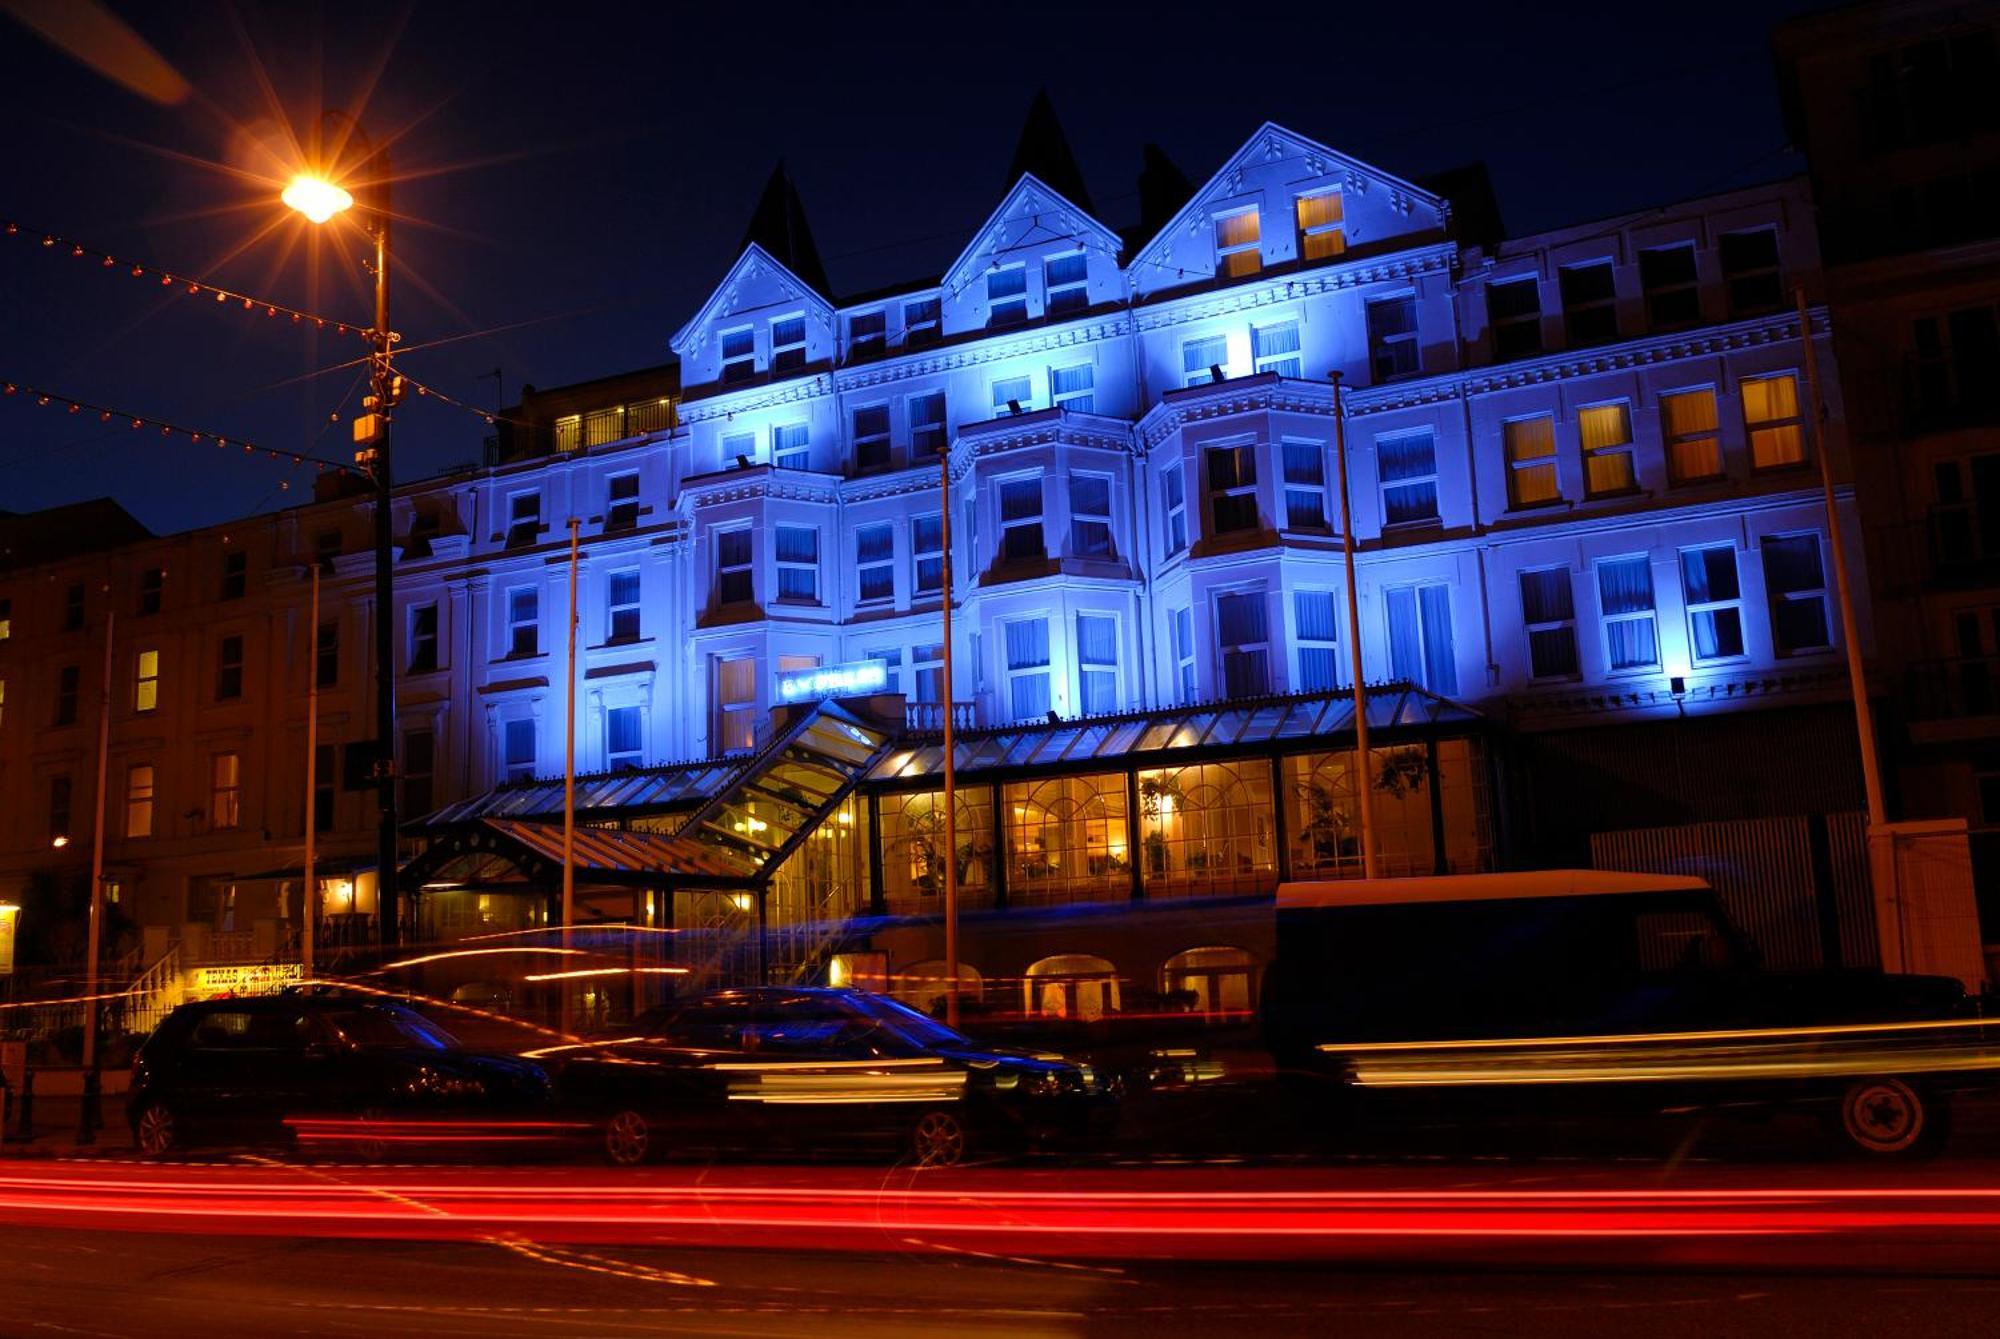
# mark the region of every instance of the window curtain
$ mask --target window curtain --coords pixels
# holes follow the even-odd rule
[[[1219,642],[1226,647],[1264,643],[1267,639],[1264,597],[1260,594],[1226,594],[1217,599]]]
[[[1411,587],[1392,588],[1386,592],[1386,604],[1389,632],[1391,671],[1395,679],[1418,684],[1423,678],[1422,637],[1418,614],[1416,589]]]
[[[1448,696],[1455,695],[1458,690],[1448,588],[1441,586],[1424,586],[1419,591],[1423,631],[1425,672],[1424,686],[1435,692]]]
[[[1079,664],[1096,666],[1115,666],[1118,660],[1117,651],[1116,621],[1108,617],[1079,614],[1076,620]]]
[[[1298,640],[1304,641],[1337,642],[1337,628],[1334,595],[1331,591],[1297,591],[1294,596],[1294,609]]]
[[[1009,670],[1044,667],[1050,664],[1048,623],[1043,619],[1032,619],[1005,623],[1005,646]]]
[[[1522,572],[1520,576],[1524,621],[1531,624],[1543,624],[1570,621],[1573,617],[1573,597],[1570,571],[1566,567]]]

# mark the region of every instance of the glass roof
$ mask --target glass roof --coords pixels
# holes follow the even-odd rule
[[[677,764],[644,770],[578,777],[576,781],[576,804],[578,811],[641,807],[654,810],[699,804],[744,766],[745,758],[741,757]],[[477,819],[540,816],[562,813],[563,781],[559,778],[504,786],[439,810],[418,821],[424,827],[438,827]]]

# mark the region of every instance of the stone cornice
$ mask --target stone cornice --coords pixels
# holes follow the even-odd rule
[[[842,369],[832,374],[836,388],[844,392],[962,369],[1018,356],[1092,344],[1125,336],[1130,326],[1127,314],[1121,311],[1092,319],[1018,331],[897,356]]]
[[[1144,332],[1374,283],[1413,279],[1424,275],[1450,272],[1457,259],[1456,244],[1442,243],[1340,265],[1334,265],[1200,293],[1164,297],[1147,302],[1136,313],[1137,330]]]
[[[780,472],[761,467],[746,471],[733,471],[718,475],[699,476],[683,484],[682,503],[699,509],[727,503],[754,500],[776,500],[831,504],[837,499],[838,483],[822,476],[806,479],[793,472]]]
[[[1283,379],[1269,373],[1169,394],[1137,424],[1137,437],[1146,452],[1187,424],[1249,412],[1272,411],[1331,415],[1333,404],[1330,384]]]

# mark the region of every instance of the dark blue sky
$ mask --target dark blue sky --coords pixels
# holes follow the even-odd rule
[[[394,324],[410,346],[521,322],[532,323],[407,354],[409,373],[459,398],[490,405],[498,366],[510,400],[524,381],[547,386],[664,361],[669,337],[722,275],[772,162],[788,159],[836,289],[852,293],[942,270],[997,200],[1021,120],[1037,86],[1047,85],[1107,224],[1133,221],[1141,144],[1156,140],[1197,183],[1267,118],[1407,177],[1484,159],[1512,234],[1646,206],[1792,171],[1767,52],[1771,24],[1815,5],[1797,0],[1691,0],[1669,8],[1595,4],[1378,6],[654,4],[204,4],[114,5],[195,91],[173,107],[147,102],[0,17],[0,215],[155,264],[347,319],[368,320],[366,277],[283,215],[268,188],[227,168],[258,163],[280,117],[303,136],[321,108],[358,105],[377,135],[394,134],[400,270]],[[344,456],[354,370],[310,375],[353,356],[351,343],[195,301],[18,238],[0,238],[0,377],[288,449]],[[29,510],[109,493],[162,532],[309,497],[308,481],[268,462],[32,407],[0,400],[0,509]],[[399,479],[476,461],[485,428],[475,417],[420,401],[398,418]]]

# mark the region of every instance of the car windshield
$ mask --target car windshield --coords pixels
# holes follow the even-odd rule
[[[346,1044],[362,1049],[411,1048],[442,1050],[455,1048],[457,1043],[450,1035],[420,1016],[404,1010],[378,1007],[367,1007],[333,1012],[326,1015],[328,1023]]]
[[[923,1047],[970,1045],[964,1036],[895,1000],[880,996],[860,996],[855,1003],[861,1011],[913,1044]]]

